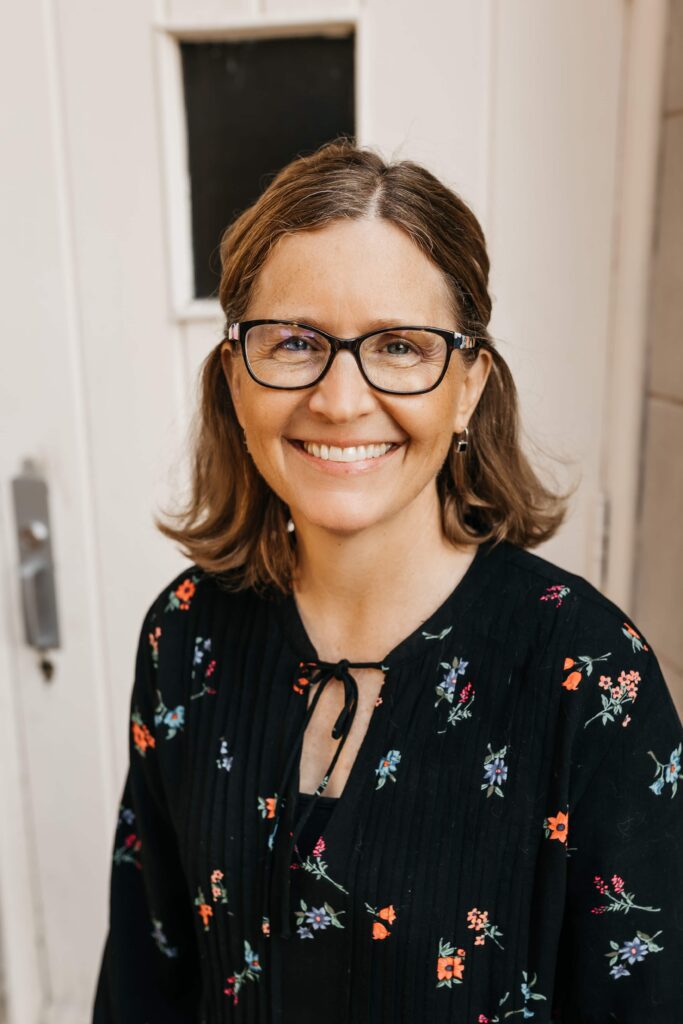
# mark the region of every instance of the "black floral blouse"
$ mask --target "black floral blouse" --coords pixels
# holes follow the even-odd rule
[[[175,1024],[352,1022],[359,1024],[487,1024],[524,1019],[539,1024],[673,1024],[683,1021],[683,803],[680,781],[683,728],[652,647],[627,615],[584,579],[506,541],[483,545],[447,601],[382,659],[384,685],[343,792],[336,801],[323,795],[329,769],[313,797],[298,796],[302,735],[315,706],[309,685],[342,679],[347,700],[335,726],[342,745],[349,731],[357,693],[353,663],[319,662],[293,599],[230,591],[221,579],[192,566],[163,588],[146,613],[140,636],[131,702],[130,764],[118,815],[111,872],[110,921],[95,997],[93,1024]]]

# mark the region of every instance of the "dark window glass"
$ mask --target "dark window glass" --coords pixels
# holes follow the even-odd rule
[[[312,151],[340,134],[355,138],[353,34],[343,38],[316,36],[244,40],[215,43],[181,43],[181,47],[188,134],[195,292],[197,298],[215,295],[220,277],[219,242],[223,229],[261,194],[280,168],[297,155]]]

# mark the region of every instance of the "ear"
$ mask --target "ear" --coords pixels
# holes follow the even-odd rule
[[[222,367],[229,389],[238,422],[244,430],[241,401],[241,382],[242,378],[239,351],[234,342],[225,341],[221,346],[220,355]]]
[[[476,360],[467,370],[461,386],[454,414],[453,427],[454,433],[461,433],[468,424],[482,394],[492,367],[492,357],[486,349],[480,349]]]

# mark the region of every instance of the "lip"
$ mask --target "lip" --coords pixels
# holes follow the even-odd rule
[[[302,439],[293,439],[285,438],[288,446],[292,449],[310,465],[333,475],[353,475],[370,471],[379,468],[398,451],[402,449],[405,442],[355,442],[355,445],[378,443],[391,443],[396,445],[382,456],[351,462],[337,462],[320,458],[311,454],[304,449]],[[336,445],[340,447],[348,447],[352,446],[348,443]],[[322,443],[320,442],[306,442],[310,443]],[[333,442],[321,442],[331,444]]]

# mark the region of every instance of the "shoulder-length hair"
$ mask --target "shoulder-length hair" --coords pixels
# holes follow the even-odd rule
[[[457,546],[504,538],[521,547],[533,547],[552,537],[564,519],[573,489],[561,495],[543,485],[520,447],[517,390],[510,371],[487,329],[492,306],[488,289],[489,261],[482,227],[467,204],[426,169],[409,159],[387,164],[374,150],[341,137],[308,155],[300,156],[281,169],[258,199],[226,229],[220,243],[221,275],[218,298],[225,316],[225,334],[201,364],[199,386],[200,400],[190,425],[191,481],[188,498],[177,511],[166,513],[169,523],[155,516],[156,528],[180,545],[183,554],[204,570],[223,578],[228,587],[290,592],[296,568],[296,540],[287,529],[289,510],[260,474],[245,447],[221,361],[221,346],[227,338],[227,324],[244,317],[256,279],[274,244],[284,235],[319,228],[339,219],[384,218],[401,228],[442,271],[451,295],[455,320],[461,332],[479,336],[492,358],[491,372],[469,423],[468,448],[459,455],[454,441],[437,478],[444,534]],[[478,356],[477,348],[458,351],[468,367]]]

